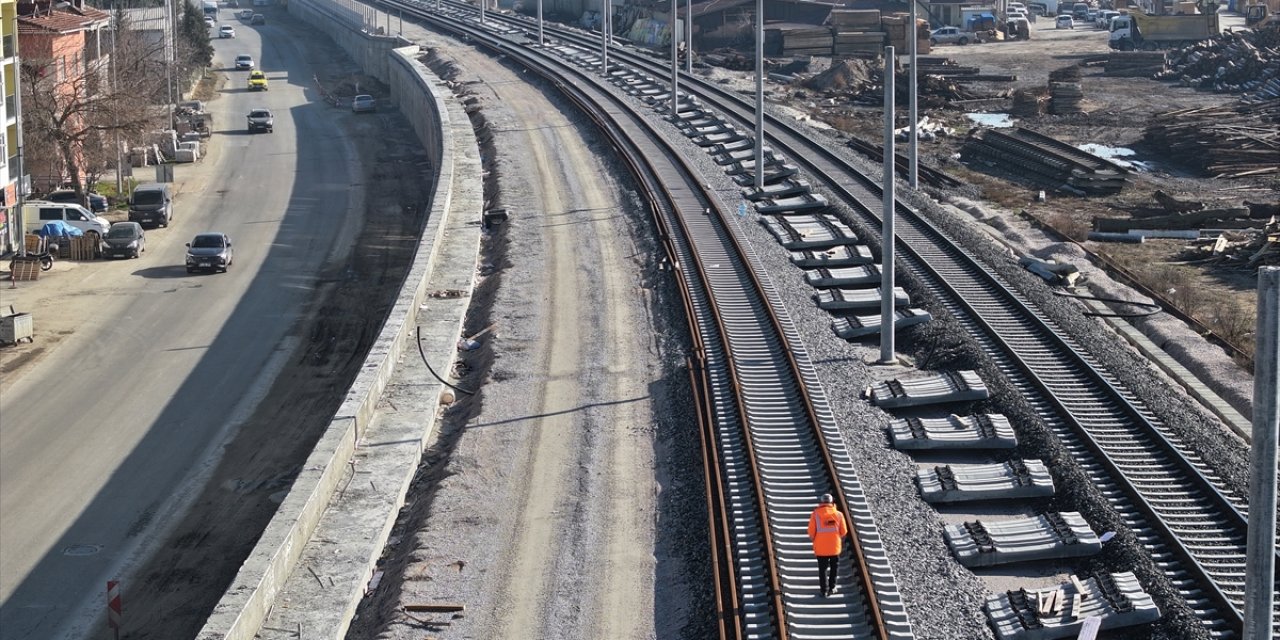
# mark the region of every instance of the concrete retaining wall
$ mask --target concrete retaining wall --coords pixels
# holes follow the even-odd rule
[[[448,218],[454,206],[454,181],[474,179],[479,173],[479,151],[464,111],[424,66],[415,60],[419,47],[411,46],[392,51],[389,45],[399,41],[350,31],[351,17],[329,10],[336,6],[326,0],[292,0],[290,12],[330,35],[360,62],[370,61],[389,85],[401,112],[411,122],[436,170],[430,213],[414,263],[397,301],[353,386],[279,509],[198,636],[201,640],[227,639],[250,640],[255,637],[339,485],[364,432],[368,429],[377,403],[404,349],[413,343],[418,314],[426,295],[428,278],[436,265]],[[482,204],[477,197],[466,197],[467,211],[452,211],[452,215],[478,221]],[[452,358],[451,343],[446,357]]]
[[[353,11],[350,6],[329,0],[289,0],[288,9],[291,14],[317,30],[327,35],[339,46],[368,74],[385,83],[389,83],[390,52],[395,49],[413,44],[399,36],[377,35],[364,31],[375,16],[379,16],[379,26],[386,27],[381,18],[387,14],[374,12],[363,5],[355,5],[364,11]]]

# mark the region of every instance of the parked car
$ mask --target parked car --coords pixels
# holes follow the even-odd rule
[[[110,223],[78,204],[41,201],[37,200],[24,203],[23,208],[24,230],[29,233],[38,230],[49,221],[62,221],[82,231],[88,236],[96,236],[100,240],[110,228]]]
[[[264,73],[260,70],[254,69],[249,75],[247,89],[250,91],[264,91],[268,90],[268,80]]]
[[[239,54],[235,60],[235,68],[238,70],[251,70],[255,68],[255,63],[253,57],[248,54]]]
[[[1074,29],[1074,21],[1071,15],[1060,15],[1056,18],[1055,27],[1057,29]]]
[[[130,197],[129,204],[129,220],[141,224],[151,224],[157,226],[167,227],[173,219],[173,199],[171,187],[168,183],[146,183],[136,187]]]
[[[262,108],[251,110],[247,117],[247,128],[250,133],[258,131],[265,131],[269,133],[273,132],[274,121],[273,120],[273,115],[270,110]]]
[[[932,45],[945,44],[953,44],[966,45],[971,41],[975,42],[979,40],[975,34],[971,32],[963,30],[957,27],[952,26],[939,28],[930,34],[930,41]]]
[[[224,39],[228,39],[235,38],[236,34],[234,29],[232,25],[222,25],[219,29],[219,34],[220,38]]]
[[[145,249],[145,232],[139,223],[123,221],[113,223],[104,238],[103,254],[108,257],[138,258]]]
[[[56,202],[82,204],[76,196],[75,191],[70,189],[62,189],[51,192],[43,199],[50,202]],[[89,209],[96,213],[101,213],[107,211],[108,207],[108,201],[106,197],[93,192],[88,192]]]
[[[362,94],[354,97],[352,101],[351,108],[353,113],[372,112],[376,110],[376,102],[373,96]]]
[[[187,273],[193,273],[200,270],[225,272],[232,264],[234,255],[231,242],[228,236],[222,233],[213,232],[197,234],[191,242],[187,243],[188,248],[185,261]]]
[[[258,13],[254,13],[250,20],[250,25],[265,25],[265,18],[262,14]]]

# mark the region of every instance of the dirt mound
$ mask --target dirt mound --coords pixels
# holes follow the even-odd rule
[[[806,81],[803,85],[812,90],[830,92],[856,91],[866,87],[879,85],[880,64],[874,61],[855,59],[837,61],[827,70]]]

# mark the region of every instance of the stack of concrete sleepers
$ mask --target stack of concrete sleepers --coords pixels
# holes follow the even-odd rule
[[[933,372],[925,376],[908,379],[894,379],[878,382],[868,388],[868,395],[874,404],[883,408],[894,408],[922,406],[942,403],[983,400],[989,397],[988,389],[976,371],[964,370],[960,371]]]
[[[860,289],[838,288],[819,291],[813,296],[820,308],[829,311],[868,312],[880,309],[883,292],[880,287],[868,289]],[[905,306],[909,304],[909,296],[900,286],[893,289],[895,307]]]
[[[1053,496],[1055,491],[1052,478],[1046,466],[1039,460],[1012,460],[1004,463],[984,464],[964,464],[942,465],[919,469],[916,478],[922,498],[929,503],[948,503],[986,500],[1036,498]]]
[[[877,313],[873,315],[848,315],[835,318],[832,327],[834,332],[840,337],[847,340],[855,340],[880,334],[882,318],[881,314]],[[896,329],[900,329],[926,322],[932,319],[930,314],[922,310],[913,308],[894,309],[893,316],[893,323]]]
[[[1084,518],[1077,512],[1052,512],[993,522],[972,521],[946,526],[944,530],[945,541],[958,561],[966,567],[988,567],[1018,562],[1085,557],[1101,552],[1102,543]]]
[[[999,414],[982,414],[966,416],[952,414],[944,418],[930,418],[910,417],[894,419],[889,426],[894,447],[899,450],[970,449],[1011,449],[1017,446],[1016,435],[1007,417]]]
[[[1100,617],[1102,630],[1123,628],[1157,621],[1161,615],[1151,596],[1145,592],[1133,572],[1099,573],[1082,580],[1073,575],[1070,582],[1053,589],[1041,590],[1020,589],[989,597],[983,606],[999,640],[1048,640],[1077,637],[1088,618]]]

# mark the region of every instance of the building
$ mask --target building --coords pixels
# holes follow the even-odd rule
[[[17,219],[18,188],[21,172],[18,164],[20,120],[21,116],[19,98],[17,0],[0,0],[0,39],[2,43],[0,50],[0,80],[4,89],[0,94],[4,117],[4,132],[0,139],[0,236],[0,254],[10,252],[17,248],[22,236]]]
[[[76,0],[68,3],[39,0],[35,2],[22,1],[17,4],[19,45],[25,66],[39,65],[37,75],[52,78],[60,95],[77,94],[92,95],[95,87],[107,81],[105,64],[109,41],[110,15]],[[64,164],[55,150],[42,148],[34,143],[29,131],[24,138],[24,169],[31,178],[33,190],[45,190],[59,186],[70,179]],[[29,104],[28,114],[35,103],[29,103],[32,88],[24,83],[24,101]],[[81,123],[67,122],[69,127],[76,128]]]

